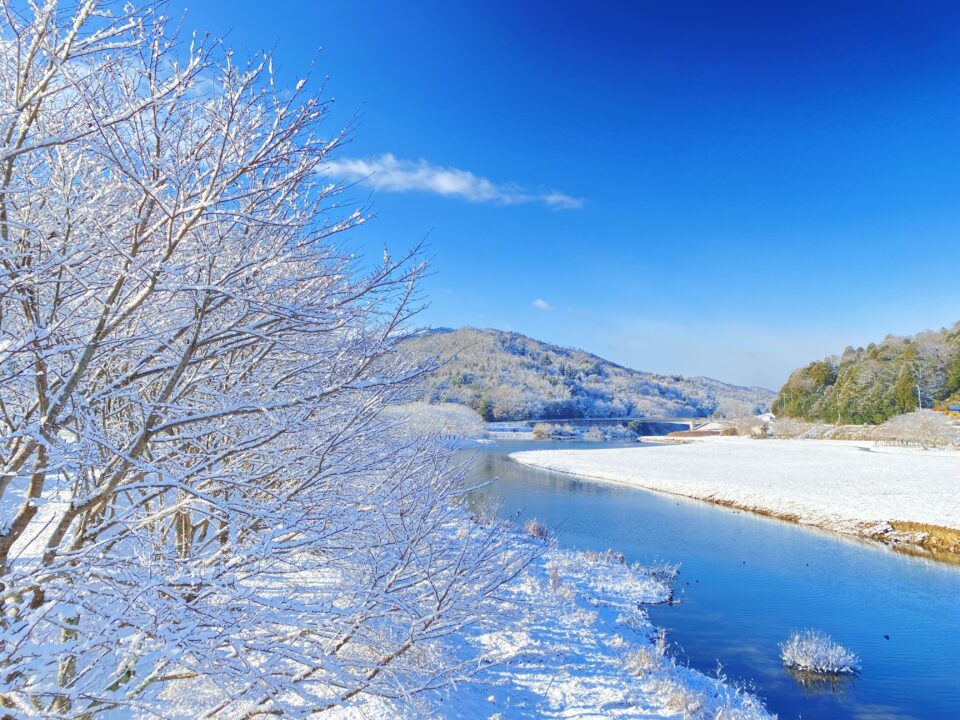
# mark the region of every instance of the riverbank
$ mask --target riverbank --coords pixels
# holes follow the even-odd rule
[[[438,717],[462,720],[485,718],[492,720],[548,718],[622,718],[667,717],[682,720],[697,717],[734,717],[744,720],[768,720],[773,717],[756,697],[717,677],[709,677],[674,660],[669,654],[666,636],[651,623],[645,606],[667,603],[673,598],[676,567],[649,568],[624,562],[623,556],[613,552],[584,552],[551,548],[505,591],[503,598],[507,612],[516,619],[496,631],[470,635],[468,654],[480,653],[498,660],[475,676],[474,682],[458,687],[442,705]]]
[[[465,624],[443,649],[460,659],[459,675],[466,679],[450,689],[427,690],[403,700],[366,696],[329,710],[329,715],[340,720],[362,720],[370,717],[411,720],[427,717],[437,720],[534,720],[540,718],[671,718],[675,719],[732,717],[741,720],[775,720],[760,700],[721,677],[709,677],[676,661],[669,653],[666,636],[651,623],[646,607],[671,602],[678,568],[666,565],[647,567],[629,563],[619,553],[568,550],[557,547],[545,527],[533,525],[533,533],[516,533],[517,550],[537,555],[521,574],[495,592],[501,604],[501,621],[497,626]],[[167,691],[170,720],[186,720],[198,717],[224,699],[222,689],[190,680],[170,685]],[[237,717],[246,717],[243,707]],[[146,720],[146,713],[134,716]]]
[[[928,554],[942,560],[960,562],[960,451],[877,446],[873,443],[823,440],[757,440],[735,437],[688,438],[684,443],[637,448],[585,450],[555,450],[512,453],[510,458],[527,466],[567,473],[594,480],[618,483],[703,500],[841,533],[884,542],[902,550]]]

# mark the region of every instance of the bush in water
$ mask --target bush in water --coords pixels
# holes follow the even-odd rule
[[[542,523],[534,518],[532,518],[524,524],[524,530],[529,536],[542,541],[547,541],[550,536],[549,529]]]
[[[780,645],[781,658],[785,667],[803,671],[824,674],[854,674],[860,671],[860,659],[853,652],[832,640],[827,634],[816,630],[807,629],[799,632],[794,632],[786,642]]]

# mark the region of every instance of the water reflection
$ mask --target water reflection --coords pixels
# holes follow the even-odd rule
[[[824,694],[843,695],[856,678],[854,674],[848,673],[842,674],[818,673],[791,668],[786,668],[786,671],[801,688],[805,694],[818,695]]]

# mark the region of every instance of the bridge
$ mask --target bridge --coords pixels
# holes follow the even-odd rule
[[[629,423],[652,426],[676,426],[666,431],[671,432],[675,430],[684,429],[694,430],[711,421],[706,417],[646,416],[642,417],[574,418],[546,418],[487,423],[490,430],[496,430],[498,425],[509,426],[524,426],[531,427],[536,424],[542,423],[552,425],[570,425],[576,427],[588,427],[618,425],[625,425]],[[640,434],[661,434],[643,432]]]

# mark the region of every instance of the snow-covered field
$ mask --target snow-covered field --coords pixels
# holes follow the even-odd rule
[[[929,450],[876,446],[870,442],[811,440],[755,440],[739,437],[708,437],[688,443],[621,449],[553,450],[512,453],[510,457],[521,464],[746,508],[836,531],[868,537],[916,541],[920,538],[894,532],[894,523],[916,523],[960,530],[960,452],[953,450]]]

